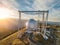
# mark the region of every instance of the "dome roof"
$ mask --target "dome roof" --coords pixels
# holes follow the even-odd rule
[[[31,23],[34,22],[32,23],[36,22],[34,19],[30,19],[29,22]]]

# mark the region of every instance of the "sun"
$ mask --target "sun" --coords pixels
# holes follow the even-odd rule
[[[0,8],[0,19],[8,18],[10,15],[10,10],[5,8]]]

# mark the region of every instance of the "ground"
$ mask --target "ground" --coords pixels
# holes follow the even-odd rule
[[[22,40],[18,39],[18,36],[17,36],[20,31],[22,35],[24,31],[26,30],[25,28],[6,37],[6,38],[3,38],[2,40],[0,40],[0,45],[14,45],[18,43],[18,45],[20,44],[25,45]],[[60,32],[56,32],[56,34],[58,38],[57,38],[57,42],[56,43],[57,45],[60,45]],[[36,40],[41,40],[42,38],[41,38],[38,36],[38,38],[35,38]],[[56,29],[60,30],[60,27],[58,28],[55,27]],[[46,41],[45,42],[42,40],[45,43]],[[17,41],[17,42],[16,41]],[[16,42],[16,43],[15,42]]]

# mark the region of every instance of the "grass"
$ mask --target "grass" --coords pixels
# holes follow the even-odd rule
[[[18,30],[10,30],[6,31],[5,33],[5,31],[1,33],[0,34],[0,39],[1,41],[4,37],[5,38],[10,35],[17,31]]]
[[[25,28],[23,30],[21,30],[12,34],[12,32],[14,32],[14,31],[7,31],[6,34],[9,34],[9,36],[7,36],[6,38],[2,38],[3,36],[6,36],[3,34],[2,35],[0,34],[0,38],[2,38],[2,40],[0,40],[0,45],[14,45],[15,43],[17,44],[17,43],[22,43],[22,41],[20,41],[19,39],[17,39],[18,37],[17,36],[19,32],[20,32],[20,35],[23,34],[25,32]],[[37,36],[38,38],[35,38],[38,41],[39,40],[39,42],[47,43],[50,44],[48,41],[51,41],[52,42],[51,40],[48,40],[48,41],[44,41],[44,39],[42,37],[39,36],[39,37]],[[58,33],[57,31],[56,34],[59,38],[60,39],[60,32]],[[59,28],[56,28],[60,30],[60,27]],[[25,44],[22,44],[22,45],[25,45]],[[18,41],[16,42],[16,41]],[[11,35],[10,35],[11,34]],[[60,42],[59,43],[60,43]],[[19,44],[18,45],[19,45]]]
[[[15,32],[15,33],[1,40],[0,41],[0,45],[11,45],[14,40],[17,39],[17,36],[19,32]],[[21,34],[26,30],[24,29],[20,31]]]

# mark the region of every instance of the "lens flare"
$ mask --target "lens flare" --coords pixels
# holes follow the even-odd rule
[[[8,18],[10,15],[10,10],[5,8],[0,8],[0,19]]]

